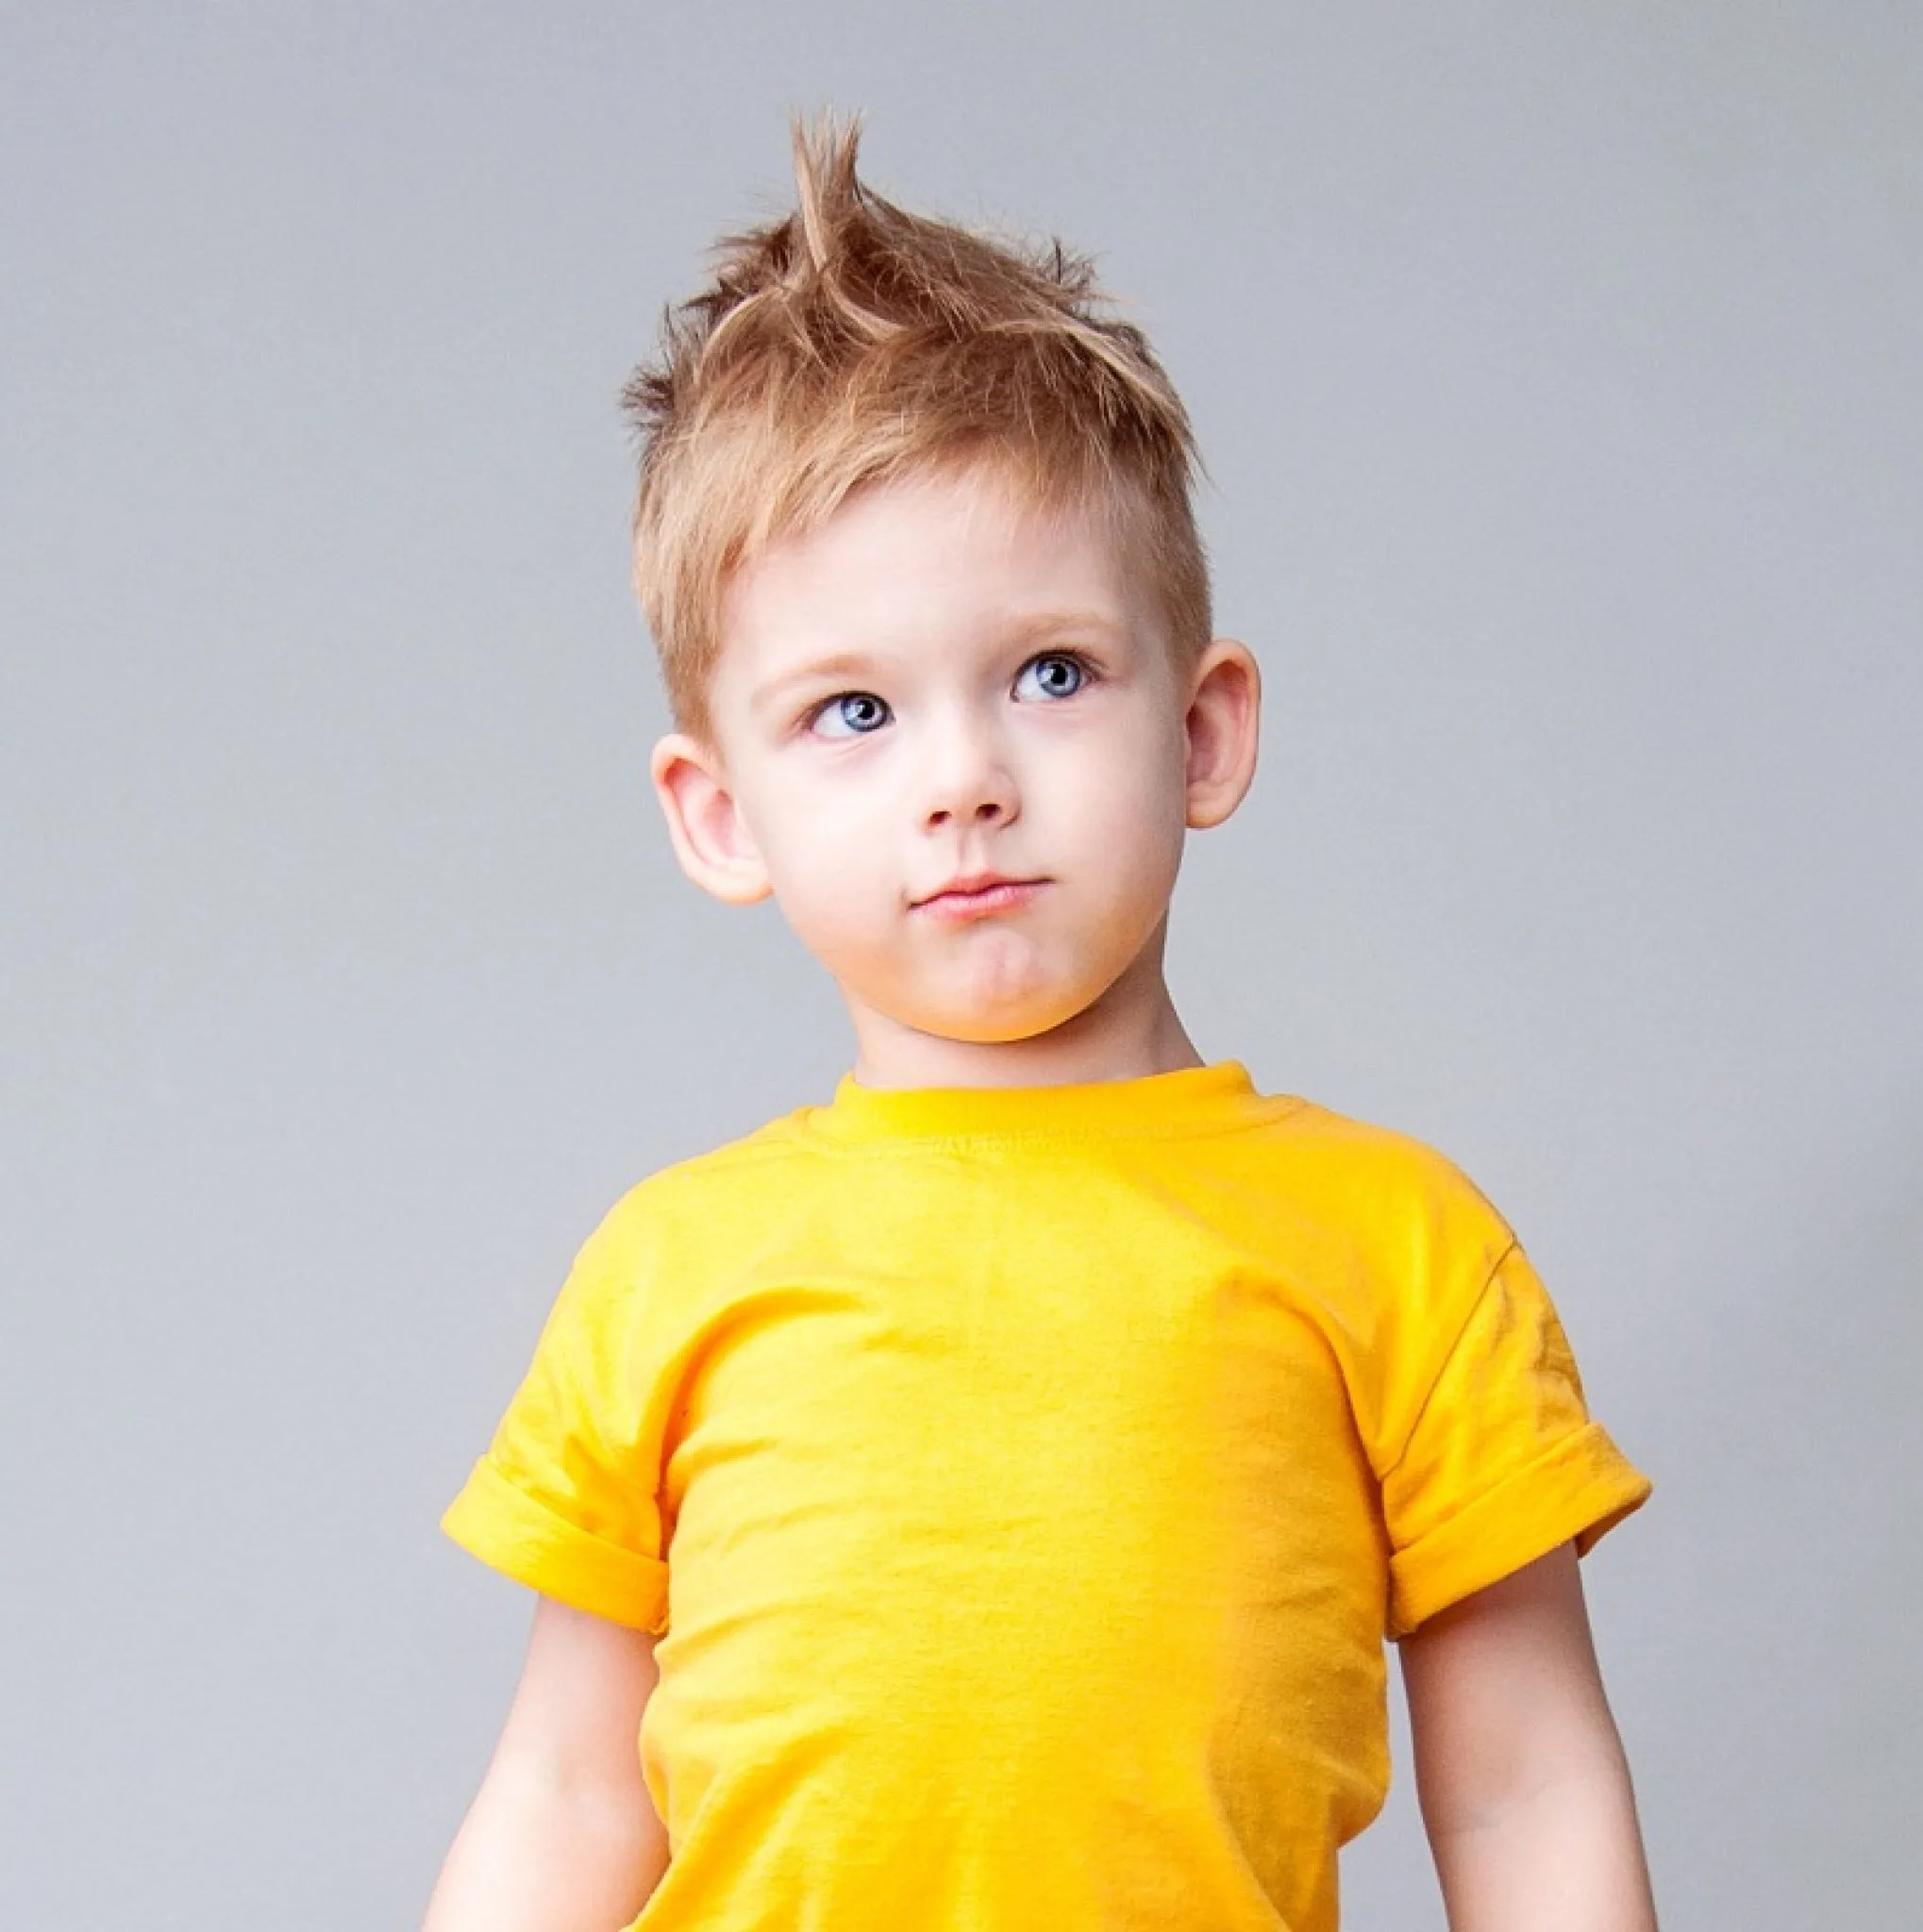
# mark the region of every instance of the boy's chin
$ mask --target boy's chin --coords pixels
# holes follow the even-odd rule
[[[995,1024],[981,1022],[936,1021],[914,1028],[924,1034],[963,1044],[1017,1044],[1040,1039],[1058,1030],[1066,1021],[1045,1021],[1039,1023],[1006,1023]]]
[[[1035,1041],[1062,1029],[1085,1014],[1100,995],[1011,1000],[999,1005],[953,1005],[940,1002],[891,1010],[885,1004],[875,1008],[894,1023],[921,1035],[968,1044],[1013,1044]]]

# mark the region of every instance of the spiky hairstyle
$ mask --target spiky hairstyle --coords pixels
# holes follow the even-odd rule
[[[997,464],[1039,507],[1089,509],[1103,517],[1159,600],[1174,649],[1192,658],[1211,636],[1209,575],[1190,498],[1197,460],[1187,412],[1140,329],[1115,317],[1088,260],[1055,243],[1010,242],[898,208],[857,178],[858,123],[826,118],[793,127],[798,206],[789,217],[722,242],[711,284],[665,318],[657,355],[638,369],[623,394],[642,451],[634,524],[636,591],[658,647],[670,707],[679,728],[709,736],[707,694],[728,581],[776,540],[817,528],[857,488],[910,475]]]

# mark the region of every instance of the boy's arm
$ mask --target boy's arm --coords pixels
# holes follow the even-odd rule
[[[1628,1769],[1597,1669],[1573,1545],[1568,1544],[1430,1619],[1399,1645],[1413,1736],[1418,1796],[1453,1932],[1497,1932],[1553,1926],[1560,1932],[1654,1932],[1655,1919]]]
[[[658,1679],[651,1637],[543,1597],[539,1601],[520,1682],[483,1783],[453,1842],[427,1908],[423,1932],[598,1932],[628,1923],[649,1897],[668,1861],[667,1840],[641,1774],[637,1741],[642,1714]]]

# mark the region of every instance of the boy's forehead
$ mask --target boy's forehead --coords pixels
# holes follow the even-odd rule
[[[1142,598],[1107,520],[1087,507],[1043,502],[992,471],[915,476],[866,487],[851,495],[819,526],[779,537],[731,578],[721,605],[722,660],[746,672],[827,647],[842,651],[909,646],[919,641],[999,641],[1074,628],[1129,631],[1136,625]]]

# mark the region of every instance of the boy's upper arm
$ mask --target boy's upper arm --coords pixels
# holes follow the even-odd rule
[[[653,1636],[541,1595],[537,1607],[522,1672],[496,1751],[496,1758],[566,1788],[623,1788],[648,1801],[640,1765],[638,1736],[642,1716],[659,1679]]]
[[[1620,1749],[1597,1667],[1573,1542],[1566,1544],[1438,1613],[1401,1640],[1399,1651],[1408,1693],[1419,1796],[1431,1831],[1477,1823],[1515,1791],[1619,1759]]]

